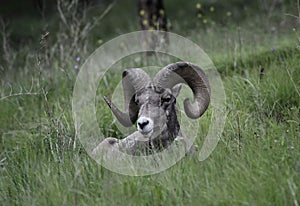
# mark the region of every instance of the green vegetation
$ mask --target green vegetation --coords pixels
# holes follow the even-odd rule
[[[260,4],[246,4],[242,6],[236,0],[223,6],[216,3],[219,1],[201,1],[209,19],[216,22],[204,24],[197,16],[197,1],[190,1],[185,5],[180,1],[165,1],[166,10],[173,26],[172,31],[181,34],[199,44],[211,57],[222,77],[227,97],[227,117],[226,126],[218,145],[209,158],[202,162],[195,161],[193,157],[187,156],[171,168],[159,174],[143,177],[132,177],[116,174],[102,167],[89,157],[75,137],[71,107],[72,91],[78,71],[74,69],[75,64],[80,66],[93,50],[99,46],[99,39],[105,42],[120,34],[138,29],[138,18],[135,5],[125,1],[118,1],[90,32],[77,42],[72,37],[78,35],[64,27],[60,17],[53,13],[47,29],[40,26],[41,22],[35,24],[39,29],[32,32],[28,41],[13,42],[1,45],[0,90],[0,205],[7,205],[248,205],[300,205],[300,52],[299,48],[300,28],[296,18],[284,14],[297,14],[297,1],[281,1],[273,7],[264,1]],[[84,19],[80,11],[75,17],[70,14],[66,15],[71,27],[82,29],[95,16],[100,16],[110,3],[106,3],[90,9],[89,18]],[[113,124],[110,112],[99,97],[99,113],[103,117],[99,123],[106,136],[123,137]],[[111,73],[109,81],[100,82],[99,94],[109,94],[121,78],[120,73]],[[211,5],[215,5],[214,14],[209,13]],[[203,118],[203,125],[209,125],[208,118]],[[24,25],[28,21],[38,21],[35,19],[24,19]],[[129,63],[120,61],[119,64],[125,67]],[[74,18],[83,20],[78,26]],[[8,33],[2,32],[1,36],[4,40]],[[202,137],[198,136],[197,143],[201,144]],[[222,18],[230,11],[232,15]],[[12,30],[12,36],[16,39],[16,34]],[[41,38],[49,30],[49,35]],[[157,64],[153,60],[150,65]]]

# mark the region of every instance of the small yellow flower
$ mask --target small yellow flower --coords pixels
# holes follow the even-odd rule
[[[98,41],[97,41],[100,46],[103,42],[103,40],[102,39],[98,39]]]
[[[151,26],[147,29],[151,31],[154,30],[154,27]]]
[[[202,18],[202,14],[200,13],[198,13],[197,16],[198,18]]]
[[[232,14],[229,10],[226,14],[229,18]]]
[[[207,19],[203,19],[203,23],[206,24],[208,23],[208,20]]]
[[[202,5],[199,3],[197,3],[196,6],[197,9],[201,9]]]
[[[172,26],[172,24],[169,20],[167,23],[167,27],[169,30]]]
[[[148,25],[148,20],[143,20],[142,24],[144,25]]]
[[[215,9],[212,5],[210,8],[210,12],[214,12],[215,10]]]
[[[162,9],[160,9],[159,12],[161,15],[164,15],[164,10]]]
[[[154,14],[152,17],[152,18],[154,21],[157,20],[157,16]]]
[[[125,42],[121,42],[120,44],[120,48],[124,49],[126,47],[124,43]]]
[[[139,12],[142,17],[145,13],[145,10],[140,10],[140,12]]]

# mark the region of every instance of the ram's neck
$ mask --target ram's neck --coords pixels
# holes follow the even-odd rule
[[[167,121],[167,126],[168,138],[172,143],[174,140],[178,135],[180,128],[180,126],[175,111],[171,113],[172,114],[168,116]]]
[[[153,149],[157,150],[168,148],[172,143],[178,135],[180,130],[180,127],[175,110],[175,106],[174,108],[174,110],[170,111],[168,116],[167,114],[167,120],[165,128],[162,131],[160,135],[151,141],[152,146],[150,147]]]

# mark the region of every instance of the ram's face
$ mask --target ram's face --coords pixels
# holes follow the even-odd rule
[[[142,90],[135,95],[135,101],[139,108],[139,111],[137,123],[137,127],[138,131],[147,136],[159,135],[166,126],[167,118],[170,112],[175,112],[175,107],[176,99],[172,94],[171,90],[167,90],[159,87],[152,86]]]

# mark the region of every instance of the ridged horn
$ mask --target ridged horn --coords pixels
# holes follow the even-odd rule
[[[134,100],[134,96],[136,92],[140,90],[146,86],[151,82],[151,79],[146,72],[145,73],[142,69],[136,68],[132,69],[128,69],[123,72],[122,77],[122,83],[124,95],[125,112],[123,112],[112,103],[110,99],[105,96],[104,97],[105,102],[106,102],[111,109],[113,113],[117,119],[123,126],[127,127],[132,126],[137,119],[139,109]]]
[[[194,96],[194,104],[188,99],[184,99],[184,108],[186,115],[190,118],[195,119],[200,117],[206,110],[210,102],[210,86],[207,78],[203,70],[196,65],[188,62],[178,62],[169,65],[165,67],[157,73],[153,81],[155,85],[165,88],[171,88],[177,84],[181,83],[185,83],[190,87],[193,92]]]

